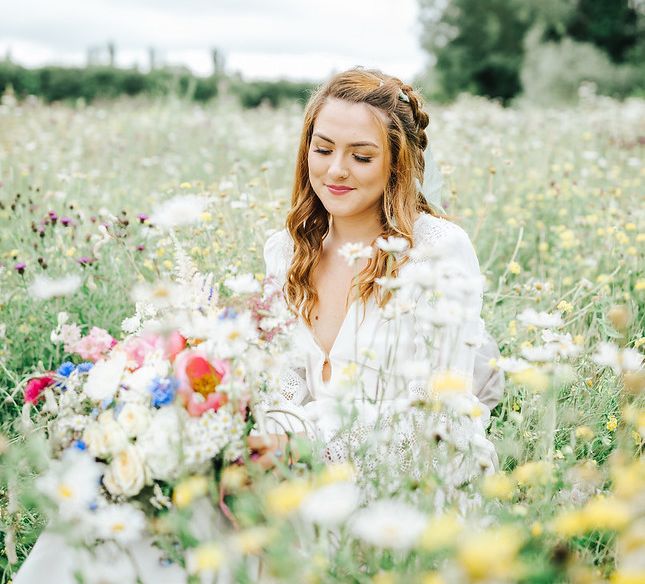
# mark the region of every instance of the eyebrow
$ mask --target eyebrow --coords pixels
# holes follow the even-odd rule
[[[375,148],[379,149],[379,146],[372,142],[364,141],[362,142],[356,142],[349,145],[350,147],[371,146]],[[317,132],[313,134],[313,135],[318,137],[332,144],[336,144],[331,139]]]

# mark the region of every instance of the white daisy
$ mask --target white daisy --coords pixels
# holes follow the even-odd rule
[[[383,548],[402,550],[407,550],[414,546],[424,530],[427,520],[426,516],[416,508],[404,502],[395,500],[380,500],[358,512],[349,522],[350,532],[356,537],[371,545]]]
[[[113,540],[123,544],[134,542],[140,538],[146,525],[145,514],[140,510],[129,504],[119,504],[117,505],[109,505],[97,510],[94,517],[97,532],[101,538],[108,540]]]
[[[386,238],[378,237],[375,242],[378,248],[386,252],[391,253],[400,253],[406,250],[409,246],[408,242],[405,238],[392,236]]]
[[[174,197],[162,203],[150,217],[150,222],[154,225],[164,228],[171,228],[194,224],[200,221],[201,217],[207,206],[208,200],[202,196],[194,195],[183,195]]]
[[[89,372],[83,390],[87,397],[97,402],[114,396],[119,386],[125,367],[127,360],[126,354],[121,351],[113,351],[110,355],[108,359],[99,361],[95,364]]]
[[[304,518],[311,522],[330,527],[338,525],[345,521],[350,514],[355,510],[359,503],[360,497],[360,491],[355,484],[348,482],[341,482],[323,486],[308,494],[301,504],[300,511]]]
[[[560,314],[550,314],[546,312],[538,312],[532,308],[526,308],[517,317],[520,321],[527,325],[532,325],[541,328],[549,328],[562,326],[563,322]]]
[[[72,295],[77,291],[81,284],[82,280],[79,275],[71,275],[58,279],[52,279],[44,275],[37,275],[28,290],[30,295],[34,298],[44,300],[56,297],[63,297]]]
[[[339,254],[345,258],[349,266],[353,266],[356,262],[358,260],[362,258],[371,258],[374,250],[369,246],[365,246],[361,243],[348,242],[341,247],[338,251]]]
[[[227,287],[237,294],[252,294],[260,291],[260,285],[253,275],[253,274],[248,273],[232,278],[228,278],[223,282]]]

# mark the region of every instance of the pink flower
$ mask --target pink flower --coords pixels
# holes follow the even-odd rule
[[[205,353],[198,348],[191,348],[183,351],[176,356],[174,363],[175,374],[179,382],[178,392],[189,414],[193,416],[199,416],[209,409],[216,411],[229,400],[226,393],[216,390],[220,384],[227,381],[231,373],[230,365],[226,360],[214,359],[209,361]]]
[[[26,385],[24,391],[24,396],[25,402],[36,404],[44,390],[49,386],[54,383],[55,379],[49,376],[43,376],[35,378],[29,380]]]
[[[96,362],[102,358],[117,342],[106,330],[98,327],[93,327],[87,335],[71,345],[66,345],[65,349],[71,352],[79,354],[82,358],[89,361]]]
[[[174,331],[165,337],[151,333],[145,333],[140,336],[129,338],[120,345],[125,351],[131,368],[136,369],[142,366],[147,356],[151,353],[157,351],[161,352],[162,356],[172,362],[175,358],[186,346],[186,339],[176,331]],[[132,367],[132,363],[137,365]]]

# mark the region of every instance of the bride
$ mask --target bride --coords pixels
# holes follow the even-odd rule
[[[478,447],[480,467],[491,469],[497,464],[494,448],[484,435],[491,408],[499,401],[503,388],[503,374],[490,369],[487,360],[499,354],[481,319],[482,288],[477,257],[465,231],[447,219],[438,202],[441,180],[427,145],[428,115],[422,110],[422,99],[410,86],[380,72],[357,68],[335,75],[320,88],[307,105],[297,161],[291,208],[287,218],[287,228],[270,236],[263,251],[267,273],[283,288],[287,302],[299,316],[295,332],[298,360],[284,369],[279,399],[279,410],[294,413],[310,433],[325,443],[324,458],[333,463],[352,457],[346,441],[338,437],[340,425],[333,409],[344,380],[361,352],[360,378],[349,397],[361,406],[360,422],[369,430],[375,419],[374,405],[407,403],[382,380],[389,375],[403,375],[411,360],[439,370],[448,366],[464,378],[469,391],[465,397],[481,415],[458,428],[462,438]],[[376,280],[387,275],[409,276],[427,269],[436,270],[442,265],[460,273],[471,285],[457,298],[466,318],[462,323],[443,325],[439,341],[431,351],[417,328],[425,302],[419,301],[399,319],[384,319],[388,298]],[[13,580],[14,584],[34,584],[46,581],[59,584],[73,584],[75,571],[90,560],[66,546],[64,538],[46,529]],[[145,583],[184,583],[187,577],[181,567],[164,563],[158,550],[147,539],[130,548],[130,559],[116,549],[104,548],[102,563],[116,568],[125,561],[134,561],[139,579]],[[286,421],[276,412],[264,425],[270,432],[249,436],[249,447],[257,453],[259,463],[267,468],[286,455]],[[441,254],[439,258],[423,260],[423,254],[389,271],[389,254],[375,245],[378,237],[400,237],[415,250],[429,249]],[[351,257],[352,266],[338,254],[349,243],[360,244],[357,249],[372,248],[371,257]],[[424,378],[408,380],[408,397],[423,398],[426,390]],[[389,333],[395,322],[400,322],[394,351]],[[97,567],[92,581],[102,581]],[[451,466],[449,472],[459,475],[459,468]],[[350,302],[353,290],[358,289],[358,296]]]
[[[483,292],[478,260],[466,232],[446,217],[437,201],[443,184],[429,149],[425,130],[430,122],[420,95],[400,80],[377,71],[357,68],[334,75],[312,96],[306,108],[296,166],[291,205],[284,229],[270,236],[263,250],[267,272],[283,290],[288,305],[299,316],[294,335],[297,353],[292,364],[284,369],[281,391],[272,415],[268,415],[265,425],[270,434],[250,436],[249,443],[266,469],[283,456],[289,439],[284,430],[300,430],[323,440],[323,458],[330,463],[347,460],[374,428],[384,405],[399,411],[412,399],[428,399],[426,378],[410,379],[408,367],[424,363],[431,374],[446,371],[458,374],[469,391],[460,398],[468,410],[480,412],[476,420],[465,415],[454,429],[458,441],[471,447],[480,470],[491,472],[498,466],[496,452],[484,435],[492,407],[500,400],[504,383],[502,372],[493,372],[487,362],[500,354],[495,343],[487,333],[481,315]],[[467,285],[460,293],[457,279],[447,293],[459,306],[464,319],[438,326],[431,344],[418,324],[430,308],[423,295],[412,299],[412,308],[395,320],[387,317],[389,297],[379,283],[385,275],[396,275],[405,280],[426,272],[458,274]],[[337,412],[339,399],[352,402],[359,419],[347,438]],[[388,238],[398,238],[398,245],[412,247],[407,263],[398,259],[392,269],[388,247],[382,243]],[[449,466],[454,484],[464,484],[477,473],[461,464]],[[385,379],[408,378],[406,391],[402,392],[384,383]],[[359,379],[344,384],[357,362],[360,366]],[[350,248],[356,250],[348,263],[342,257]]]

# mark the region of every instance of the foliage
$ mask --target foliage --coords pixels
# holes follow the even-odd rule
[[[506,104],[523,91],[529,96],[535,96],[540,103],[568,101],[576,94],[579,81],[594,81],[600,93],[617,97],[642,94],[643,75],[640,71],[645,44],[645,11],[628,0],[487,0],[483,1],[473,0],[420,0],[422,28],[421,44],[431,56],[432,66],[418,81],[433,99],[452,100],[462,91],[501,99]]]

